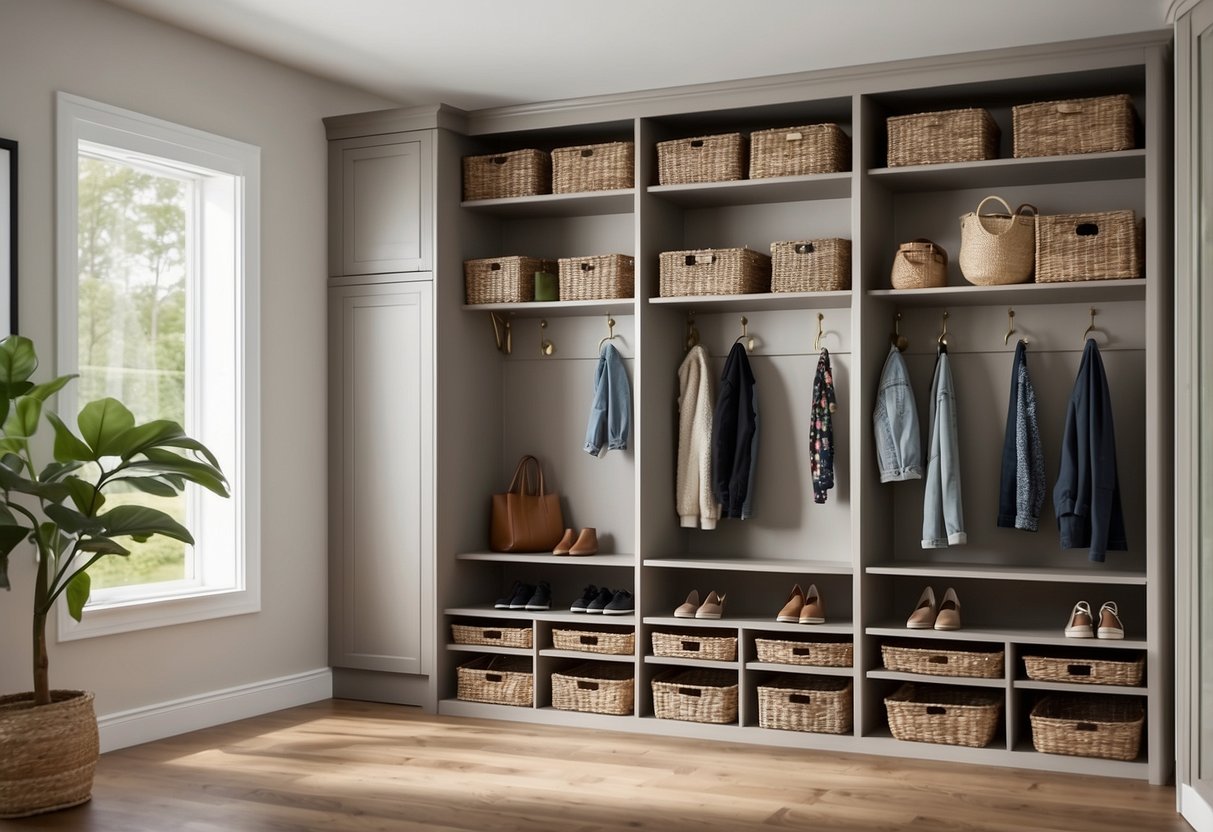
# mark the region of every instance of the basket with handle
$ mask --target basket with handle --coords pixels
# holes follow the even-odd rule
[[[961,246],[958,261],[963,278],[975,285],[1002,285],[1026,282],[1032,274],[1035,258],[1035,206],[1025,203],[1012,211],[1008,203],[999,196],[991,195],[981,200],[976,210],[961,217]],[[991,200],[1000,203],[1006,210],[1006,214],[982,214],[983,209]]]
[[[922,238],[901,244],[894,258],[891,274],[891,282],[894,289],[912,289],[941,287],[946,285],[948,254],[942,247],[930,240]]]

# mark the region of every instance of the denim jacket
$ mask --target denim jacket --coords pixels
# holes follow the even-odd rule
[[[877,457],[882,482],[922,479],[920,432],[916,404],[904,358],[896,348],[891,347],[881,375],[875,409],[873,415]]]
[[[950,360],[945,348],[938,354],[931,391],[929,430],[929,458],[924,497],[922,548],[943,548],[967,543],[967,536],[964,527],[960,472],[958,432],[954,388],[950,367]]]
[[[631,390],[623,360],[613,344],[608,343],[603,348],[596,368],[593,398],[587,423],[584,451],[600,456],[604,445],[610,450],[626,450],[630,430]]]

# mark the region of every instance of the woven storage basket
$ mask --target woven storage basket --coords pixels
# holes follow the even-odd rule
[[[1142,681],[1145,663],[1144,655],[1132,660],[1123,660],[1051,657],[1025,655],[1023,658],[1028,678],[1039,681],[1057,681],[1099,685],[1139,686]]]
[[[94,709],[94,696],[91,692],[52,690],[51,704],[34,707],[32,692],[0,696],[0,747],[5,751],[0,757],[0,818],[17,818],[79,805],[89,800],[99,751],[98,729]]]
[[[894,738],[901,740],[979,747],[988,745],[996,732],[1005,694],[986,691],[948,688],[935,685],[916,685],[908,683],[884,699],[890,728]]]
[[[662,657],[693,658],[714,661],[735,661],[737,656],[737,637],[693,635],[660,632],[654,631],[652,635],[653,655]]]
[[[559,300],[588,300],[630,298],[634,297],[634,258],[623,254],[565,258],[559,259]]]
[[[849,239],[830,238],[816,240],[775,242],[771,244],[772,264],[771,292],[808,292],[849,290],[851,285],[851,243]]]
[[[987,196],[978,205],[976,211],[961,216],[961,246],[957,262],[965,280],[975,285],[1003,285],[1028,281],[1034,267],[1035,253],[1035,207],[1029,204],[1020,205],[1012,212],[1009,204],[997,196]],[[981,214],[983,207],[991,200],[999,201],[1006,210],[1005,214]],[[1024,209],[1031,209],[1031,215],[1026,214]]]
[[[464,262],[466,300],[468,304],[523,302],[534,301],[534,273],[538,271],[556,272],[556,262],[537,258],[521,256],[507,256],[498,258],[468,260]]]
[[[552,705],[555,709],[616,715],[629,715],[633,713],[635,690],[634,672],[631,665],[611,665],[595,663],[586,663],[564,671],[552,673]]]
[[[829,642],[795,641],[756,638],[756,643],[758,662],[813,666],[853,667],[853,642]]]
[[[1013,107],[1013,154],[1015,158],[1129,150],[1135,147],[1134,108],[1129,94],[1042,102]]]
[[[726,134],[664,141],[657,144],[659,185],[666,185],[741,180],[744,174],[745,148],[745,138],[739,133]]]
[[[461,700],[529,707],[533,705],[533,674],[530,660],[520,656],[488,655],[479,657],[468,663],[457,668],[457,698]]]
[[[452,637],[455,644],[490,645],[528,649],[533,646],[533,631],[531,627],[523,628],[452,624]]]
[[[768,255],[746,248],[731,248],[664,252],[660,254],[659,293],[662,297],[761,293],[770,291],[771,260]]]
[[[887,643],[881,645],[883,663],[886,670],[903,672],[955,677],[1000,678],[1004,677],[1005,655],[1002,649],[994,651],[971,651],[914,647]]]
[[[737,721],[738,707],[738,687],[736,674],[704,669],[685,671],[667,671],[657,675],[652,682],[654,713],[657,718],[707,723],[733,723]]]
[[[1040,752],[1072,756],[1093,757],[1131,761],[1138,757],[1145,712],[1139,699],[1124,696],[1068,695],[1051,695],[1043,698],[1033,707],[1030,717],[1034,748]]]
[[[1000,130],[990,114],[984,108],[965,109],[888,117],[888,167],[914,165],[965,162],[992,159],[998,156]]]
[[[751,151],[749,170],[749,179],[791,176],[847,171],[851,165],[851,139],[836,123],[819,124],[760,131],[750,133]]]
[[[634,184],[634,143],[629,141],[569,147],[554,149],[551,154],[552,168],[552,192],[559,194],[632,188]]]
[[[620,633],[601,631],[567,630],[553,628],[552,633],[553,645],[554,649],[616,655],[631,655],[635,653],[635,632]]]
[[[1140,278],[1143,274],[1142,230],[1131,209],[1098,213],[1037,216],[1036,283]]]
[[[463,201],[527,196],[550,193],[551,188],[551,157],[545,152],[534,149],[526,149],[506,153],[463,157]]]
[[[929,240],[918,239],[900,245],[898,251],[895,255],[891,272],[891,284],[894,289],[909,289],[941,287],[947,285],[947,270],[948,256],[946,250]]]
[[[800,679],[781,679],[758,686],[759,712],[759,725],[763,728],[834,734],[848,733],[852,726],[852,682],[848,679],[822,679],[807,677]]]

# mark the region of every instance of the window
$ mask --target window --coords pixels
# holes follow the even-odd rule
[[[70,424],[82,404],[108,395],[122,400],[140,421],[159,418],[175,419],[216,454],[229,481],[232,497],[226,500],[192,485],[180,497],[161,497],[135,491],[110,493],[110,501],[154,505],[183,521],[197,540],[193,548],[161,537],[133,546],[130,558],[108,557],[90,568],[94,588],[82,622],[71,621],[60,604],[59,640],[256,611],[259,607],[258,452],[258,248],[259,150],[252,146],[60,92],[57,123],[58,373],[79,373],[79,379],[59,395],[59,410]]]

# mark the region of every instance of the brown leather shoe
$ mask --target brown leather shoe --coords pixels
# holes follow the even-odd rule
[[[795,584],[786,602],[777,615],[777,621],[784,623],[798,623],[800,619],[801,611],[804,605],[804,594],[799,584]]]
[[[954,589],[949,587],[946,591],[943,600],[940,604],[938,614],[935,621],[934,629],[944,631],[961,630],[960,603]]]
[[[700,604],[699,594],[697,590],[692,590],[688,595],[685,602],[677,607],[674,612],[674,617],[679,618],[695,618],[695,614]]]
[[[576,533],[571,527],[565,530],[563,537],[555,547],[552,552],[553,555],[562,556],[570,555],[570,550],[576,539]]]
[[[825,624],[824,604],[814,583],[809,588],[805,596],[804,605],[798,620],[800,624]]]
[[[910,629],[929,629],[934,626],[937,615],[937,608],[936,599],[932,587],[928,586],[923,590],[916,607],[908,619],[906,626]]]
[[[698,609],[695,614],[695,618],[700,619],[721,619],[723,616],[723,609],[726,597],[725,595],[718,595],[715,591],[711,591],[704,602]]]
[[[596,528],[590,527],[582,529],[575,542],[567,553],[572,556],[587,556],[597,554],[599,550]]]

